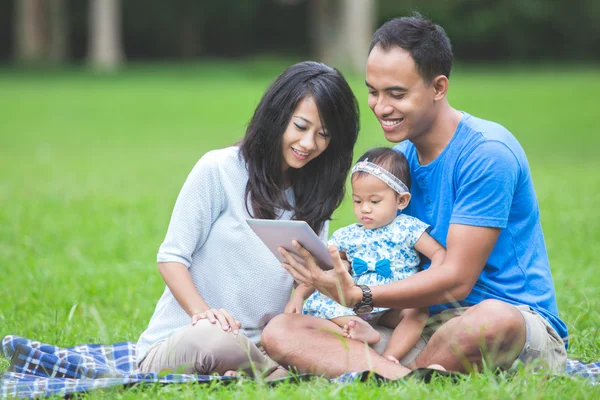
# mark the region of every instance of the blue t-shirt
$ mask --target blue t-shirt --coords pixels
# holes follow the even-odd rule
[[[497,299],[515,305],[527,305],[546,319],[567,343],[567,327],[559,318],[554,287],[541,225],[539,208],[526,155],[515,137],[501,125],[463,113],[462,118],[450,142],[439,156],[428,165],[420,165],[415,145],[408,141],[398,144],[394,149],[403,153],[408,160],[412,179],[411,200],[405,212],[432,226],[430,234],[445,247],[449,224],[502,228],[498,240],[471,293],[463,301],[457,302],[461,306],[472,306],[486,299]],[[433,314],[457,305],[449,303],[430,307]]]

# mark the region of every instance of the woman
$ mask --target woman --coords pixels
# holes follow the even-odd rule
[[[257,376],[275,377],[283,372],[262,350],[259,343],[262,330],[272,317],[283,312],[293,287],[293,280],[245,222],[247,218],[304,220],[326,240],[328,220],[343,199],[345,182],[352,160],[352,151],[359,129],[358,105],[350,87],[338,71],[320,63],[304,62],[289,67],[268,88],[253,115],[244,138],[237,146],[208,152],[198,162],[189,175],[177,199],[166,236],[157,256],[159,270],[167,285],[147,329],[140,337],[137,347],[139,371],[146,372],[168,370],[186,373],[210,374],[238,370]]]

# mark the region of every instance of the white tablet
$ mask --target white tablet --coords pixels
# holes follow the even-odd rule
[[[275,220],[246,219],[246,221],[252,229],[279,261],[285,261],[285,258],[279,253],[278,248],[282,247],[302,260],[297,250],[293,247],[292,240],[296,240],[313,255],[319,267],[325,270],[332,269],[333,265],[329,252],[326,246],[305,221]]]

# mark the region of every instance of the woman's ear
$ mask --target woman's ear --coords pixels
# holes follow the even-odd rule
[[[397,194],[397,205],[399,210],[402,210],[407,207],[409,203],[411,198],[411,194],[407,192],[401,194]]]

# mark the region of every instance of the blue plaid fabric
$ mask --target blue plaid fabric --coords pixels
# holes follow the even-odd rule
[[[11,361],[9,368],[0,379],[0,397],[20,397],[33,398],[42,396],[63,395],[114,386],[144,383],[180,383],[236,380],[237,378],[202,375],[143,373],[136,373],[135,343],[125,342],[108,345],[81,345],[68,348],[62,348],[14,336],[7,336],[2,339],[2,354]]]
[[[238,378],[206,375],[143,373],[136,373],[135,352],[135,343],[125,342],[108,345],[81,345],[68,348],[62,348],[14,336],[7,336],[2,339],[2,354],[11,361],[9,368],[0,379],[0,397],[23,397],[30,398],[55,395],[64,395],[115,386],[125,386],[143,383],[204,383],[218,380],[224,382],[236,380]],[[566,374],[588,378],[592,384],[600,383],[600,362],[585,364],[576,360],[568,360]],[[345,373],[332,381],[342,383],[365,380],[368,374],[364,372]],[[300,378],[309,378],[308,374]]]

